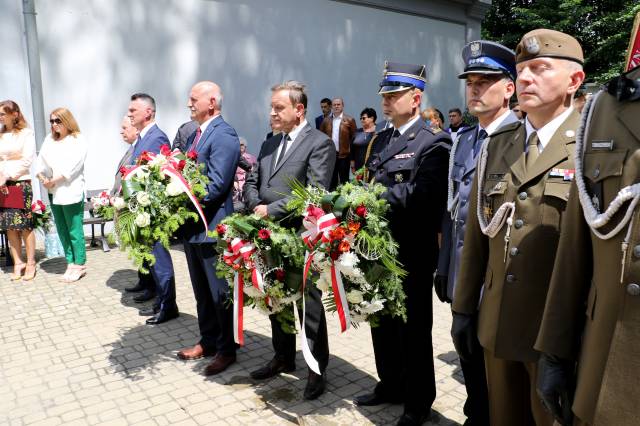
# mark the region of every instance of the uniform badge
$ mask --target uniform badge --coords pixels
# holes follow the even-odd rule
[[[485,205],[483,209],[483,210],[485,217],[491,217],[493,213],[493,209],[489,206],[487,206]]]
[[[525,48],[528,53],[534,55],[540,52],[540,46],[538,41],[536,37],[531,37],[523,41],[524,42]]]
[[[405,159],[414,157],[415,153],[411,152],[412,153],[408,153],[398,154],[393,157],[393,159]]]
[[[494,186],[493,191],[502,191],[505,187],[506,189],[506,182],[502,181],[500,182],[499,182]]]
[[[471,42],[470,49],[471,57],[476,58],[480,56],[481,54],[481,44],[478,42],[473,42],[472,44]]]
[[[549,176],[552,177],[562,177],[564,181],[571,181],[574,179],[575,173],[575,169],[554,168],[550,171]]]
[[[591,143],[591,149],[595,151],[596,150],[605,150],[612,151],[614,146],[614,142],[611,138],[611,140],[593,140]]]
[[[396,173],[395,176],[395,182],[398,183],[402,183],[404,179],[403,174],[401,173]]]

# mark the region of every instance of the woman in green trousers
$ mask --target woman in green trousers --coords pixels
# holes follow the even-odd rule
[[[55,223],[60,240],[65,251],[65,256],[68,264],[67,269],[60,281],[74,282],[86,275],[86,254],[83,227],[84,204],[85,196],[84,164],[87,151],[85,140],[81,134],[77,123],[70,111],[65,108],[57,108],[50,115],[51,132],[45,139],[36,162],[36,175],[48,191]]]

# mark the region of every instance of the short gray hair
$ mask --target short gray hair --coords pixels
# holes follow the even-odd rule
[[[302,83],[298,81],[293,80],[289,80],[279,84],[272,86],[271,91],[274,92],[285,90],[289,90],[289,98],[291,102],[294,106],[298,104],[302,104],[306,111],[307,107],[307,96],[305,90],[306,86]]]

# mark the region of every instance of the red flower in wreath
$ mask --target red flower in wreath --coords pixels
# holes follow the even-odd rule
[[[121,166],[119,170],[119,174],[120,172],[121,176],[123,176],[127,174],[129,170],[127,167],[123,166]]]
[[[226,233],[227,227],[226,225],[222,224],[217,224],[216,227],[216,231],[218,235],[222,237]]]
[[[356,222],[349,222],[348,224],[348,228],[350,232],[350,233],[355,234],[359,231],[360,227],[360,223]]]
[[[355,210],[355,214],[361,217],[366,217],[367,211],[366,207],[363,205],[359,205]]]
[[[346,233],[345,228],[341,227],[339,227],[329,232],[329,236],[332,241],[335,240],[341,241],[346,235]]]
[[[183,171],[186,165],[186,161],[184,160],[180,160],[177,165],[178,172],[179,171]]]
[[[309,217],[318,219],[325,215],[325,211],[320,208],[314,205],[309,205],[307,208],[307,216]]]
[[[240,265],[238,264],[233,264],[232,268],[236,271],[240,269]]]
[[[143,151],[140,155],[139,160],[138,158],[138,163],[143,164],[147,163],[152,160],[152,158],[151,154],[147,151]]]
[[[285,273],[283,269],[276,269],[275,272],[275,277],[277,281],[283,282],[285,278]]]
[[[270,238],[271,232],[267,229],[263,228],[258,231],[258,238],[263,239],[261,240],[266,240]]]
[[[32,203],[31,208],[32,212],[38,214],[43,214],[46,209],[46,207],[44,203],[40,200],[37,200]]]
[[[160,147],[160,153],[165,156],[167,156],[171,154],[171,149],[168,145],[164,144]]]
[[[364,177],[363,176],[362,174],[357,174],[355,177],[356,181],[362,181]]]
[[[193,150],[192,150],[187,153],[187,158],[191,159],[192,160],[197,160],[198,156],[197,152]]]
[[[338,250],[342,253],[348,252],[350,249],[350,245],[348,241],[344,240],[342,241],[341,241],[338,247]]]

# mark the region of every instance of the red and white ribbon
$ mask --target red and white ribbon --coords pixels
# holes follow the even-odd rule
[[[244,345],[243,326],[243,309],[244,297],[243,293],[244,283],[242,275],[236,272],[234,276],[234,290],[233,315],[234,325],[233,329],[234,333],[234,341],[242,346]]]

